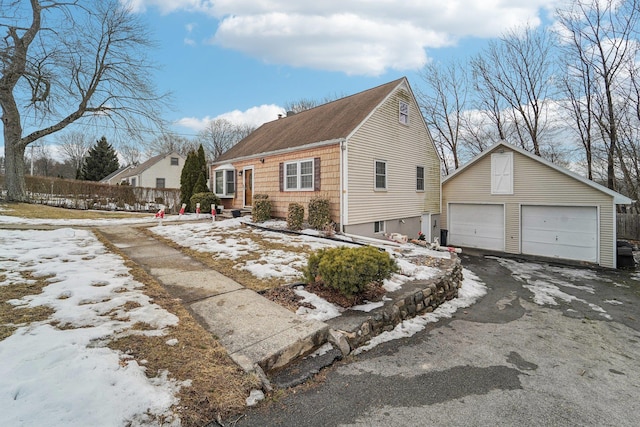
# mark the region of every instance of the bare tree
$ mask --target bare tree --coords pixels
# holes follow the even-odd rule
[[[39,0],[19,1],[2,1],[1,27],[5,33],[0,42],[0,104],[2,111],[6,165],[6,187],[8,200],[26,200],[24,177],[25,170],[24,155],[27,146],[45,136],[58,132],[74,122],[106,121],[127,134],[136,135],[140,129],[162,124],[159,114],[162,109],[164,97],[158,96],[148,81],[150,64],[144,53],[152,45],[143,23],[117,0],[90,1],[86,0]]]
[[[219,118],[208,122],[207,126],[203,130],[199,132],[197,139],[204,149],[210,161],[215,159],[234,145],[255,130],[255,127],[245,124],[235,124],[225,119]]]
[[[72,165],[75,171],[75,178],[78,178],[86,155],[89,149],[92,144],[89,138],[85,136],[82,132],[74,131],[72,132],[60,133],[57,138],[57,143],[64,160]]]
[[[198,144],[194,141],[169,131],[165,131],[159,136],[154,139],[150,142],[146,144],[146,154],[150,157],[155,155],[171,153],[172,152],[176,152],[186,157],[189,152],[197,150]]]
[[[130,165],[139,164],[141,161],[142,153],[137,144],[127,143],[122,143],[118,145],[117,150],[119,154],[123,159],[123,165]]]
[[[472,62],[474,74],[478,80],[477,85],[487,97],[484,103],[498,128],[501,139],[506,137],[504,125],[504,105],[508,106],[512,125],[522,147],[533,152],[537,155],[541,155],[541,145],[546,123],[546,100],[552,96],[549,89],[553,87],[554,70],[551,52],[552,42],[552,34],[544,28],[537,29],[527,26],[509,31],[496,42],[491,42],[488,48]]]
[[[633,60],[637,52],[637,41],[633,37],[637,32],[638,20],[640,11],[638,0],[575,0],[571,8],[558,11],[559,20],[571,48],[568,54],[574,61],[582,64],[582,68],[590,71],[594,81],[593,87],[589,87],[592,97],[591,114],[594,119],[606,148],[607,171],[606,175],[607,186],[614,190],[616,186],[616,159],[618,158],[620,133],[617,114],[619,107],[616,101],[619,85],[624,84],[625,66]]]
[[[420,73],[420,77],[426,85],[426,90],[420,91],[418,95],[423,113],[428,125],[433,131],[434,138],[444,162],[445,173],[449,174],[450,170],[455,170],[460,166],[459,155],[459,143],[461,136],[461,128],[464,122],[463,116],[467,107],[466,103],[468,86],[467,76],[461,64],[456,62],[452,62],[447,65],[436,63],[428,63]],[[448,159],[450,154],[453,164],[449,165]]]

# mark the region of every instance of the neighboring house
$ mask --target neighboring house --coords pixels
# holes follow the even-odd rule
[[[448,231],[448,244],[465,247],[480,248],[515,254],[525,254],[593,263],[612,268],[616,268],[616,205],[633,203],[631,199],[508,143],[499,142],[444,179],[442,185],[443,200],[442,227]]]
[[[128,166],[123,166],[110,174],[101,180],[100,179],[100,183],[103,183],[111,185],[119,184],[121,182],[121,178],[127,171],[130,167]]]
[[[308,202],[318,196],[330,199],[332,220],[339,225],[341,232],[373,237],[382,237],[384,233],[400,233],[415,237],[421,229],[430,238],[432,232],[439,235],[437,220],[440,212],[440,160],[413,93],[405,77],[372,89],[266,123],[216,159],[211,168],[212,187],[227,208],[250,208],[255,194],[267,194],[272,203],[272,216],[286,218],[290,202],[302,203],[308,215]]]
[[[139,165],[130,167],[123,173],[119,175],[119,182],[126,181],[129,185],[134,186],[154,188],[180,188],[180,180],[185,158],[176,152],[158,155],[153,157]]]

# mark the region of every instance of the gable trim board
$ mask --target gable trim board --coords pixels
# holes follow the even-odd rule
[[[443,212],[441,219],[443,229],[449,229],[448,244],[457,245],[456,240],[467,243],[464,239],[457,237],[456,227],[460,227],[459,222],[455,217],[455,205],[466,204],[475,206],[501,203],[504,207],[504,253],[526,254],[593,263],[612,268],[616,268],[616,204],[630,204],[632,200],[614,191],[588,180],[510,144],[499,142],[443,180],[442,188]],[[512,153],[512,191],[498,194],[492,191],[495,183],[492,156],[496,154]],[[449,209],[454,204],[454,213]]]

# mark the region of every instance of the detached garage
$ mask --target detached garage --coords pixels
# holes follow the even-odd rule
[[[631,199],[510,144],[499,142],[444,179],[442,185],[443,209],[441,227],[448,230],[448,244],[457,246],[586,262],[616,268],[616,204],[632,204]]]

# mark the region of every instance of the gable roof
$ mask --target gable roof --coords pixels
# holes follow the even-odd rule
[[[499,141],[475,157],[466,164],[453,172],[442,180],[442,185],[487,155],[497,147],[502,146],[517,152],[531,159],[541,163],[561,173],[579,181],[595,189],[611,196],[616,204],[622,204],[627,205],[633,203],[633,200],[623,195],[593,181],[583,177],[569,170],[555,164],[520,147],[510,144],[505,141]]]
[[[132,167],[127,173],[123,175],[123,178],[139,175],[147,169],[154,165],[164,158],[171,155],[177,157],[184,160],[184,157],[179,154],[175,152],[160,154],[152,157],[146,161],[141,164],[137,166]]]
[[[217,164],[261,154],[299,148],[316,143],[326,143],[337,142],[348,137],[389,94],[401,84],[406,81],[404,77],[362,92],[327,103],[314,108],[281,118],[264,124],[217,158],[213,163]]]
[[[100,182],[107,182],[118,175],[125,172],[129,167],[130,166],[122,166],[115,171],[100,180]]]

